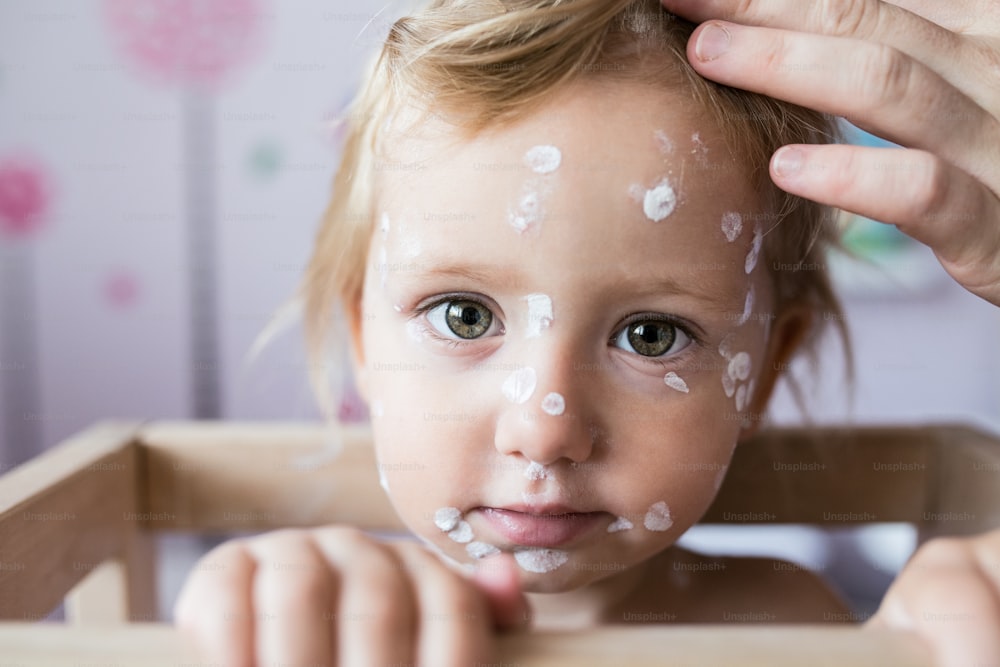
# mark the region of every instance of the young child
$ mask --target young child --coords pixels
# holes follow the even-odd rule
[[[844,607],[815,575],[777,571],[769,559],[707,558],[674,545],[713,501],[735,447],[758,427],[777,378],[794,353],[811,349],[827,324],[843,322],[822,261],[836,234],[829,211],[776,189],[762,165],[782,145],[822,142],[835,135],[832,119],[782,102],[710,83],[692,72],[683,52],[692,27],[648,0],[437,0],[394,25],[373,73],[352,110],[344,156],[301,293],[315,369],[326,368],[330,318],[342,303],[360,393],[368,402],[383,485],[400,516],[419,541],[383,543],[345,526],[283,531],[226,543],[204,558],[226,566],[195,569],[177,604],[177,623],[197,635],[207,659],[225,664],[470,664],[490,661],[492,626],[577,629],[622,622],[716,622],[744,617],[786,622],[823,620]],[[325,410],[332,401],[324,371],[312,378]],[[297,563],[299,567],[269,568],[270,562]]]

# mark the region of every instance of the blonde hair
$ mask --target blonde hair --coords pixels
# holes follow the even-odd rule
[[[815,203],[786,194],[773,185],[766,170],[770,157],[782,144],[826,142],[837,137],[835,121],[825,115],[766,97],[722,86],[701,78],[688,64],[684,50],[694,26],[665,11],[657,0],[433,0],[423,10],[395,22],[364,86],[349,109],[345,144],[331,199],[315,239],[313,254],[293,300],[300,302],[310,366],[310,382],[323,414],[330,418],[335,412],[327,371],[331,363],[330,333],[338,302],[349,309],[360,303],[367,254],[376,214],[374,175],[380,144],[392,115],[404,102],[444,117],[469,135],[525,116],[565,85],[578,81],[622,81],[669,88],[701,105],[717,123],[734,156],[743,162],[771,220],[764,225],[766,266],[808,267],[804,271],[773,270],[777,315],[791,303],[805,304],[815,315],[804,349],[812,354],[827,322],[834,322],[849,353],[841,309],[825,269],[824,249],[837,243],[833,212]]]

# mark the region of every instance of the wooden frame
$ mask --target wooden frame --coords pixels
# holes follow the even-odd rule
[[[381,531],[402,528],[379,486],[367,427],[332,429],[316,424],[103,421],[0,478],[0,655],[16,664],[56,666],[100,661],[153,666],[191,662],[195,657],[171,625],[156,622],[152,536],[160,531],[237,532],[341,522]],[[919,525],[921,539],[940,534],[968,534],[1000,527],[1000,439],[961,425],[899,428],[771,429],[739,447],[722,489],[701,523],[772,523],[843,524],[901,520]],[[920,643],[906,635],[865,631],[849,626],[708,626],[608,627],[582,634],[527,634],[501,640],[502,662],[553,667],[557,665],[758,664],[930,665]],[[68,624],[36,624],[64,599]]]

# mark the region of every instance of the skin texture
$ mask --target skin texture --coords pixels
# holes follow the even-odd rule
[[[784,147],[771,159],[771,174],[776,184],[790,192],[889,223],[931,248],[947,272],[970,292],[1000,306],[1000,20],[996,2],[988,0],[891,0],[831,0],[823,3],[792,0],[662,0],[666,8],[702,24],[693,35],[688,48],[689,61],[705,77],[846,117],[865,129],[900,144],[898,150],[842,146]],[[932,540],[920,548],[888,592],[870,626],[910,629],[926,640],[941,666],[1000,665],[1000,530],[971,538]],[[724,51],[709,49],[712,42],[728,45]]]
[[[399,139],[391,159],[423,168],[382,177],[380,205],[391,221],[389,234],[373,236],[361,312],[357,373],[364,396],[381,404],[383,415],[372,420],[376,450],[396,509],[411,530],[458,562],[471,562],[463,545],[449,538],[432,520],[437,508],[458,507],[477,539],[511,553],[519,546],[492,529],[483,508],[512,508],[532,494],[532,507],[557,504],[574,511],[604,513],[592,532],[566,546],[570,560],[551,573],[521,573],[525,591],[559,593],[601,580],[610,597],[622,595],[606,572],[625,571],[623,580],[634,586],[629,569],[667,547],[700,517],[715,494],[715,472],[726,465],[740,435],[742,419],[720,381],[727,364],[717,349],[731,334],[733,350],[750,354],[752,378],[767,384],[774,365],[766,356],[764,317],[737,327],[751,280],[758,295],[757,314],[771,307],[769,281],[764,268],[747,277],[744,268],[752,234],[728,244],[721,231],[721,218],[726,211],[756,212],[754,193],[702,121],[691,119],[670,95],[630,87],[617,94],[592,86],[570,90],[526,121],[465,142],[442,141],[435,127],[423,132],[432,139]],[[691,343],[653,361],[609,342],[633,315],[675,316],[691,323]],[[453,293],[480,300],[494,313],[491,329],[479,339],[455,342],[456,334],[438,329],[421,309]],[[634,183],[648,190],[672,173],[683,203],[663,222],[652,223],[628,191]],[[714,170],[699,170],[688,150],[665,158],[653,136],[666,126],[680,145],[696,132],[720,154]],[[537,225],[521,234],[508,223],[507,211],[526,188],[542,197],[544,214]],[[562,147],[563,167],[541,180],[522,162],[526,151],[542,143]],[[554,321],[539,337],[528,337],[528,294],[544,294],[552,298]],[[525,403],[512,403],[500,390],[512,369],[533,368],[538,386]],[[674,525],[665,532],[643,528],[650,507],[666,501]],[[542,410],[542,397],[554,391],[565,397],[565,413],[555,417]],[[684,377],[690,393],[672,391],[663,381],[668,370]],[[547,479],[529,480],[524,472],[532,461],[547,466]],[[609,534],[607,528],[620,515],[638,528]],[[702,463],[706,472],[692,473],[675,462]],[[482,165],[504,165],[484,177]],[[633,104],[619,105],[620,94],[628,94]],[[673,282],[676,294],[660,287]]]
[[[763,412],[777,371],[792,353],[808,320],[796,307],[769,318],[773,297],[765,260],[747,275],[754,224],[730,243],[722,229],[723,214],[740,211],[749,222],[760,209],[755,194],[711,126],[679,96],[623,84],[609,89],[592,84],[568,88],[528,118],[468,140],[435,119],[402,131],[387,164],[419,164],[421,168],[379,171],[379,203],[390,224],[373,228],[363,298],[348,309],[359,390],[378,407],[373,422],[376,453],[396,511],[430,550],[414,542],[382,543],[346,527],[280,531],[226,543],[205,556],[187,581],[175,609],[176,624],[194,638],[206,660],[223,664],[394,664],[464,665],[491,662],[493,628],[579,629],[603,623],[732,620],[727,614],[757,613],[752,620],[817,621],[844,607],[812,574],[778,572],[770,560],[709,559],[672,545],[707,509],[734,448],[759,422],[742,418]],[[530,515],[555,502],[572,511],[600,512],[593,526],[557,547],[567,555],[560,567],[546,573],[527,572],[511,555],[522,545],[493,529],[483,507],[515,507]],[[493,312],[494,322],[483,337],[455,346],[422,308],[457,292],[478,299]],[[678,317],[691,332],[658,360],[642,357],[619,336],[629,322]],[[436,511],[457,507],[477,540],[497,547],[503,553],[478,562],[434,523]],[[667,178],[677,193],[676,209],[659,223],[647,218],[641,194]],[[737,353],[749,355],[749,370],[739,383],[756,388],[741,412],[724,389],[722,378]],[[536,224],[520,232],[507,219],[527,189],[539,193],[543,212]],[[526,402],[513,403],[501,389],[513,369],[534,368],[537,386]],[[558,146],[563,161],[554,173],[536,174],[523,159],[537,145]],[[529,294],[551,298],[553,321],[529,330]],[[565,399],[564,412],[546,414],[541,400],[554,391]],[[740,324],[749,287],[755,291],[753,317]],[[611,534],[605,529],[622,516],[635,527]],[[684,379],[687,393],[666,385],[668,371]],[[656,131],[668,133],[677,152],[665,153]],[[660,502],[669,506],[669,528],[663,515],[646,516]],[[694,133],[708,151],[692,150]],[[461,264],[465,273],[440,271]]]

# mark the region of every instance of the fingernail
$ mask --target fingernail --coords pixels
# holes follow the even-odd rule
[[[695,49],[695,54],[701,61],[706,62],[714,60],[722,56],[729,50],[732,39],[731,33],[725,28],[718,24],[710,23],[701,31]]]
[[[793,176],[800,172],[805,159],[805,154],[801,149],[794,147],[786,147],[779,150],[774,159],[774,170],[777,176],[784,178],[788,178]]]

